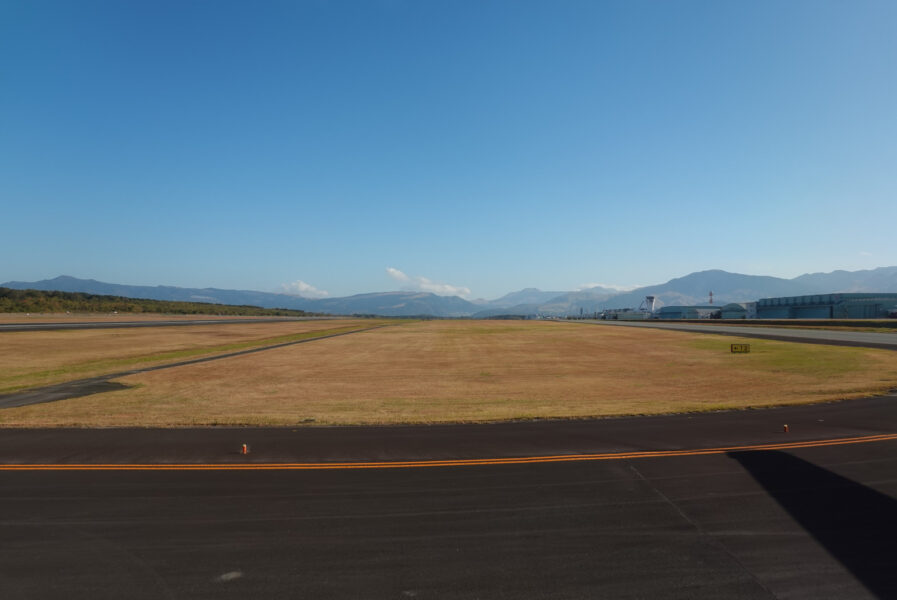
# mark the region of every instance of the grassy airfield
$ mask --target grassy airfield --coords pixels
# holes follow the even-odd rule
[[[119,378],[131,389],[0,411],[1,426],[152,426],[442,423],[541,418],[574,418],[743,408],[837,400],[881,393],[897,386],[897,353],[890,351],[769,341],[636,328],[583,326],[575,323],[526,321],[431,321],[398,323],[390,327],[242,356]],[[294,336],[311,336],[370,327],[373,321],[348,320],[123,330],[98,330],[4,334],[0,357],[0,386],[7,389],[119,371],[121,362],[159,365],[184,356],[209,355],[248,344],[257,346]],[[751,343],[751,354],[730,354],[730,343]]]
[[[184,359],[208,356],[372,326],[379,323],[371,320],[340,320],[302,321],[141,328],[65,330],[3,333],[0,346],[0,393],[4,393],[136,368],[146,367]]]

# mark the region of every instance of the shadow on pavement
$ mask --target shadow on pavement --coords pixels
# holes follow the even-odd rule
[[[786,453],[777,451],[760,452],[733,452],[728,455],[740,463],[793,518],[872,592],[880,598],[897,598],[897,500],[877,491]]]

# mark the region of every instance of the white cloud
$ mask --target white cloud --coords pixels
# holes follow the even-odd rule
[[[418,291],[427,292],[443,296],[454,296],[469,297],[472,291],[467,287],[435,282],[423,276],[416,276],[412,277],[395,268],[389,267],[385,270],[390,277],[404,284],[403,289],[411,291]]]
[[[283,293],[309,298],[322,298],[330,295],[327,291],[318,289],[311,285],[301,280],[298,280],[291,283],[281,285]]]
[[[580,291],[592,288],[599,287],[605,288],[622,292],[632,290],[643,286],[635,285],[623,285],[600,283],[587,283],[580,285],[577,289],[577,291]]]
[[[465,297],[471,295],[471,290],[467,287],[444,284],[433,282],[424,277],[416,277],[418,287],[423,291],[427,291],[439,295],[455,295]]]
[[[406,274],[399,270],[392,267],[387,267],[386,271],[389,276],[394,279],[401,282],[407,282],[411,280]]]

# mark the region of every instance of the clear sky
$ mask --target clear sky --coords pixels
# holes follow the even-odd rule
[[[648,285],[706,268],[790,277],[807,272],[897,266],[897,1],[724,2],[409,0],[323,1],[3,0],[0,14],[0,281],[40,279],[64,274],[119,283],[279,291],[284,287],[335,296],[413,287],[490,298],[525,287],[567,291],[587,284]]]

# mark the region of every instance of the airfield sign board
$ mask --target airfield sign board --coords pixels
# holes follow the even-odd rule
[[[730,348],[732,353],[750,353],[750,344],[731,344]]]

